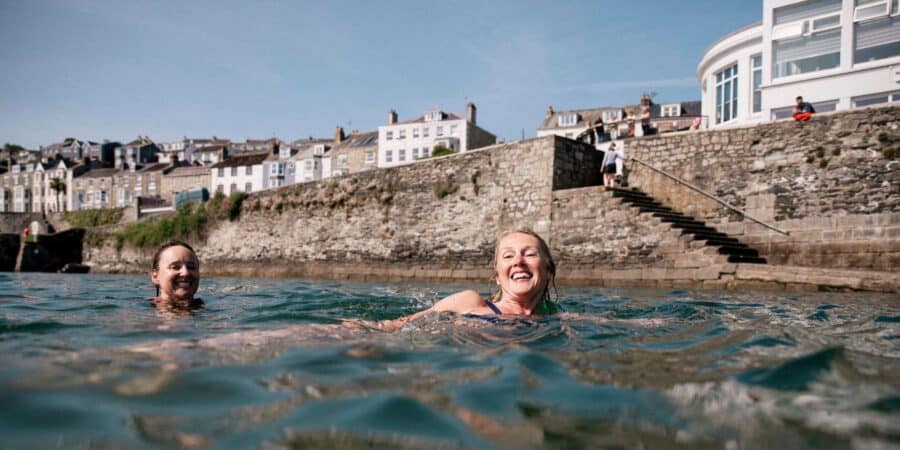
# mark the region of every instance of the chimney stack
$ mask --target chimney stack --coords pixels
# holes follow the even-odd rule
[[[397,122],[397,112],[393,109],[392,108],[389,112],[388,117],[388,123],[389,125],[396,124]]]
[[[344,128],[343,130],[342,126],[338,125],[336,128],[334,139],[335,145],[344,141],[345,137]]]
[[[548,118],[552,116],[555,112],[551,104],[547,108],[546,113],[546,117]]]
[[[477,110],[475,104],[472,102],[468,102],[470,103],[467,103],[466,115],[467,121],[473,125],[477,124],[476,123],[476,112]]]

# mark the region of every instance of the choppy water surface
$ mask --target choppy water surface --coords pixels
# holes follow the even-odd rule
[[[399,317],[426,307],[462,286],[221,279],[204,280],[201,292],[207,307],[188,315],[160,313],[141,300],[153,294],[145,277],[0,274],[0,447],[5,448],[691,448],[897,448],[900,443],[900,297],[854,294],[784,294],[565,288],[559,292],[564,313],[551,318],[498,324],[448,315],[425,317],[392,334],[343,321],[347,319],[374,320]]]

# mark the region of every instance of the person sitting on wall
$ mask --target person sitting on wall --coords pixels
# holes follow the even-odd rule
[[[802,96],[798,96],[796,99],[796,105],[792,111],[792,117],[797,121],[808,121],[812,116],[815,112],[814,107],[809,103],[804,101]]]
[[[157,288],[157,296],[151,299],[152,304],[158,307],[165,307],[183,309],[193,309],[203,305],[202,299],[193,298],[199,288],[200,274],[200,265],[199,260],[193,248],[185,242],[174,240],[169,240],[162,244],[154,254],[150,274],[151,281]]]
[[[388,331],[397,330],[409,321],[427,313],[449,311],[468,316],[494,320],[505,316],[530,318],[556,313],[555,303],[550,299],[550,285],[555,286],[556,264],[545,241],[536,233],[526,228],[518,228],[501,233],[496,242],[493,261],[494,274],[491,279],[496,282],[499,290],[488,299],[484,299],[476,290],[466,290],[451,295],[437,302],[429,309],[398,319],[379,322],[377,328]]]

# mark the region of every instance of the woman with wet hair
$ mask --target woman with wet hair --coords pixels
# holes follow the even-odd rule
[[[199,288],[200,274],[200,265],[199,260],[193,248],[185,242],[174,240],[169,240],[161,245],[154,255],[150,272],[151,281],[157,288],[157,294],[151,301],[156,305],[187,306],[197,306],[202,305],[202,300],[193,298]]]
[[[497,290],[489,299],[484,299],[476,290],[466,290],[451,295],[439,301],[427,310],[397,320],[380,322],[378,328],[389,330],[397,329],[410,320],[432,311],[437,312],[450,311],[460,314],[485,318],[520,317],[534,317],[555,313],[556,309],[554,302],[550,299],[550,288],[555,285],[556,266],[546,242],[536,233],[526,228],[519,228],[501,233],[497,239],[494,252],[492,281],[496,282]]]

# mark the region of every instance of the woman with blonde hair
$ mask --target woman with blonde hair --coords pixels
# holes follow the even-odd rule
[[[550,287],[555,286],[556,264],[545,241],[537,233],[525,228],[517,228],[500,234],[496,242],[493,261],[494,273],[491,280],[496,282],[498,289],[489,299],[484,299],[476,290],[466,290],[451,295],[439,301],[427,310],[399,319],[381,322],[379,328],[390,330],[397,329],[407,322],[426,313],[449,311],[465,315],[484,317],[510,316],[533,317],[554,313],[557,309],[550,297]]]

